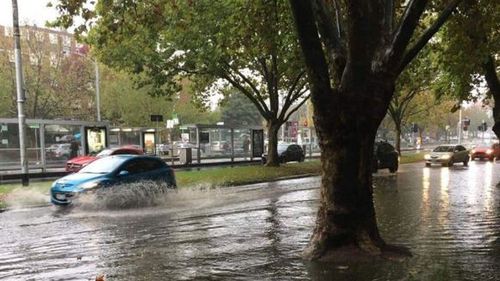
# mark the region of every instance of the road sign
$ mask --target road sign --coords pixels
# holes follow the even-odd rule
[[[163,120],[163,115],[150,115],[151,121],[154,122],[162,122]]]

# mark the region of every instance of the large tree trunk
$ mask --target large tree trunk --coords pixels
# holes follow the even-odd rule
[[[268,145],[267,155],[266,166],[279,166],[280,164],[277,148],[278,142],[278,132],[281,125],[282,124],[276,121],[272,120],[267,122]]]
[[[326,101],[320,105],[315,100],[315,124],[320,142],[322,167],[322,173],[320,207],[317,216],[316,225],[310,243],[304,253],[305,258],[312,260],[336,260],[348,257],[352,255],[363,255],[410,254],[406,250],[387,245],[381,237],[378,230],[373,200],[372,171],[374,142],[377,130],[386,112],[390,99],[365,101],[358,99],[360,94],[340,94],[348,99],[345,104],[351,106],[338,107],[340,119],[333,120],[322,110],[329,110]],[[378,96],[388,96],[388,91],[384,93]],[[370,89],[377,87],[373,85],[365,88]],[[379,103],[377,107],[372,105]]]
[[[500,82],[498,76],[496,72],[496,68],[494,60],[492,56],[489,56],[487,61],[483,66],[485,73],[485,80],[487,81],[488,87],[493,98],[495,104],[493,108],[494,125],[492,129],[496,135],[500,140]]]

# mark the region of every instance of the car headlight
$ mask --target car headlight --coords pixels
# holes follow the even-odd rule
[[[99,182],[87,182],[89,183],[85,183],[79,186],[82,189],[87,190],[97,188],[99,186]]]
[[[476,153],[476,150],[474,148],[471,152],[472,154]]]
[[[451,157],[448,153],[447,155],[443,155],[441,158],[446,160],[451,158]]]
[[[424,157],[424,159],[429,160],[431,157],[431,155],[429,154],[425,154]]]
[[[492,154],[493,152],[493,150],[491,149],[489,149],[485,152],[488,154]]]

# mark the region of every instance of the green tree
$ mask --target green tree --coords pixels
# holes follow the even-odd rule
[[[432,59],[429,48],[425,48],[421,55],[409,65],[407,69],[402,72],[396,83],[396,90],[388,108],[388,114],[393,121],[396,134],[395,139],[395,146],[398,152],[401,152],[401,138],[402,128],[407,125],[407,120],[423,112],[428,112],[435,105],[437,100],[431,97],[429,93],[434,82],[433,80],[438,79],[437,70],[433,65]],[[425,98],[420,100],[415,98],[425,93]]]
[[[443,31],[442,38],[443,52],[441,65],[446,72],[449,86],[459,99],[475,101],[483,97],[480,93],[484,80],[489,90],[487,96],[494,101],[493,112],[494,122],[493,131],[500,138],[500,82],[498,73],[500,42],[500,2],[493,0],[482,0],[477,3],[466,1],[464,9],[460,10]]]
[[[235,127],[262,126],[262,118],[260,114],[253,104],[243,95],[234,92],[227,95],[221,105],[221,118],[225,125]]]
[[[166,96],[160,95],[156,96],[148,95],[149,86],[137,88],[135,84],[138,79],[137,75],[134,75],[103,66],[101,69],[101,108],[104,120],[107,120],[116,125],[137,126],[154,126],[157,124],[150,121],[150,114],[159,114],[163,115],[165,119],[170,119],[173,113],[178,113],[178,117],[183,124],[190,123],[214,123],[219,120],[217,113],[211,111],[206,108],[200,108],[191,102],[192,98],[187,89],[182,89],[177,94],[170,96]]]
[[[393,96],[396,82],[401,73],[418,54],[450,16],[460,1],[437,1],[415,0],[407,2],[374,0],[370,1],[347,1],[343,2],[318,0],[309,1],[290,0],[309,78],[314,114],[315,126],[321,147],[322,173],[320,205],[315,228],[305,255],[311,259],[326,259],[334,257],[337,249],[354,248],[358,252],[380,255],[397,252],[395,247],[388,246],[380,235],[376,221],[372,191],[372,166],[374,143],[377,130],[386,113]]]
[[[62,14],[55,24],[61,26],[71,26],[74,16],[79,15],[88,20],[95,18],[95,23],[89,33],[88,42],[96,47],[101,60],[108,65],[133,72],[145,73],[142,85],[152,85],[151,91],[153,95],[178,92],[178,80],[182,77],[189,77],[198,101],[206,101],[223,88],[232,87],[236,89],[251,101],[266,121],[269,141],[267,165],[275,166],[279,164],[277,152],[277,133],[280,127],[308,98],[308,93],[302,59],[293,28],[293,24],[286,0],[258,1],[228,0],[174,1],[154,1],[126,2],[122,5],[116,5],[111,1],[96,1],[95,10],[86,9],[85,0],[70,1],[62,0],[56,7]],[[82,25],[78,30],[83,32],[87,28]]]

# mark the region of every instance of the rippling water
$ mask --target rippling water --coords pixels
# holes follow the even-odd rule
[[[76,208],[68,212],[61,212],[53,208],[24,209],[0,214],[0,280],[93,280],[98,273],[106,274],[107,280],[500,280],[500,246],[499,241],[500,188],[495,186],[500,180],[499,163],[471,163],[469,169],[458,166],[450,169],[441,167],[425,168],[420,164],[404,165],[396,177],[384,173],[376,176],[375,197],[379,226],[383,236],[388,242],[404,245],[410,248],[415,257],[402,262],[375,261],[366,263],[335,264],[307,263],[300,258],[301,252],[307,243],[314,223],[317,206],[319,178],[304,179],[234,188],[180,190],[168,193],[159,206],[129,210],[112,210]]]

